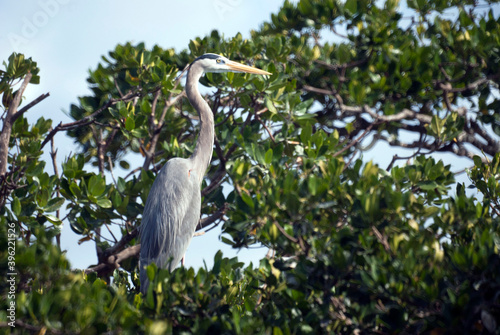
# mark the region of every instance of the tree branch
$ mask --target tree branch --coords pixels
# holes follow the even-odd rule
[[[25,90],[27,87],[33,75],[29,71],[24,79],[22,84],[11,103],[7,111],[7,114],[4,120],[2,131],[0,135],[0,182],[5,178],[5,174],[7,170],[8,160],[9,142],[13,124],[15,121],[22,113],[18,108]]]
[[[373,123],[366,128],[366,129],[361,135],[339,151],[335,153],[334,153],[332,157],[335,157],[339,155],[357,143],[367,135],[372,128],[373,127]]]
[[[94,267],[89,268],[84,270],[84,274],[88,274],[93,272],[97,272],[100,276],[108,273],[120,267],[120,262],[127,259],[131,257],[138,256],[140,252],[140,244],[138,244],[125,249],[115,255],[112,255],[106,258],[105,262],[103,262]]]

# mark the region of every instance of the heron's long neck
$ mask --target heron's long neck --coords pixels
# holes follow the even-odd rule
[[[198,83],[203,71],[196,67],[189,70],[186,83],[186,94],[191,104],[198,112],[200,120],[200,130],[194,151],[191,157],[196,174],[199,178],[200,185],[211,160],[213,150],[214,138],[214,123],[213,114],[209,106],[200,94],[198,90]]]

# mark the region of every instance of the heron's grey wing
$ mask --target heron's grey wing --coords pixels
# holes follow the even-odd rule
[[[148,196],[144,210],[140,232],[141,239],[140,272],[141,285],[144,293],[147,288],[147,277],[144,267],[154,261],[158,267],[174,269],[183,257],[188,246],[200,217],[201,200],[200,187],[197,176],[195,176],[189,160],[179,158],[175,158],[168,161],[157,176]]]

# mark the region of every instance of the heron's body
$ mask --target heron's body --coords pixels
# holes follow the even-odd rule
[[[201,202],[200,186],[196,172],[192,171],[193,164],[190,159],[174,158],[167,162],[158,175],[149,193],[155,195],[162,192],[162,197],[149,197],[144,211],[156,214],[147,216],[143,219],[143,228],[152,228],[141,230],[141,239],[149,241],[149,248],[141,253],[141,262],[148,260],[148,263],[154,262],[158,267],[173,270],[181,260],[195,231],[200,216]],[[144,272],[141,272],[141,283],[145,282]],[[159,221],[163,225],[157,225]]]
[[[186,82],[186,94],[193,107],[198,111],[200,119],[200,131],[193,154],[188,159],[174,158],[168,161],[157,176],[148,196],[145,207],[140,231],[141,239],[140,270],[141,290],[144,294],[147,290],[148,282],[145,267],[153,261],[158,267],[173,270],[183,257],[192,238],[200,218],[201,202],[201,184],[207,168],[211,161],[214,139],[214,123],[213,114],[207,103],[200,94],[197,87],[200,77],[206,72],[246,72],[260,74],[271,74],[264,71],[233,62],[221,56],[213,54],[206,54],[197,58],[190,66]]]

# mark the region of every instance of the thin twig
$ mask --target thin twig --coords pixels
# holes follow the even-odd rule
[[[18,113],[22,114],[26,112],[29,109],[36,105],[42,101],[46,98],[50,96],[50,93],[46,93],[41,95],[40,96],[25,106],[23,108],[19,109]],[[17,120],[17,117],[16,118]]]
[[[107,223],[104,224],[109,232],[113,238],[115,243],[119,242],[118,241],[113,233],[109,227]]]
[[[372,230],[378,241],[383,245],[385,250],[389,252],[390,250],[391,252],[390,246],[387,240],[387,237],[381,234],[379,230],[374,226],[371,226]]]
[[[335,153],[334,153],[332,157],[335,157],[339,155],[357,143],[372,129],[373,125],[374,124],[370,124],[367,128],[358,138],[354,140],[346,146],[339,151]]]
[[[108,160],[109,170],[112,178],[115,185],[117,185],[117,182],[114,175],[113,170],[113,163],[111,157],[112,156],[108,156]]]
[[[258,120],[268,133],[268,134],[274,144],[275,143],[277,142],[275,140],[274,137],[269,129],[262,120],[258,114],[255,114],[256,119]]]
[[[299,241],[297,238],[293,237],[287,233],[283,227],[275,220],[273,220],[273,223],[284,236],[291,241],[295,243],[298,243]]]

